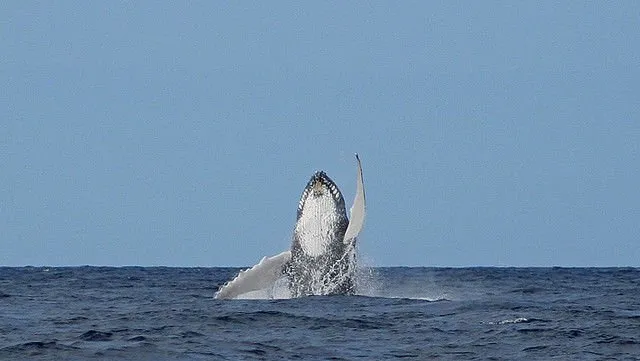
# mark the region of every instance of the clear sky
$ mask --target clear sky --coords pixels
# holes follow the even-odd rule
[[[640,2],[529,1],[525,2],[267,2],[102,2],[72,1],[50,2],[3,1],[0,10],[0,265],[85,265],[247,266],[289,248],[299,195],[314,170],[323,169],[338,183],[350,205],[355,190],[355,151],[362,157],[367,195],[367,221],[359,239],[361,258],[370,265],[450,266],[640,266]]]

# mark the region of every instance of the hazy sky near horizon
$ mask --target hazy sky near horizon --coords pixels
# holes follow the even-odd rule
[[[0,265],[86,265],[246,266],[289,248],[299,195],[314,170],[324,169],[342,189],[349,206],[355,190],[355,151],[361,155],[368,203],[366,225],[359,239],[361,258],[370,265],[453,266],[640,266],[640,2],[464,2],[438,1],[353,3],[335,2],[288,3],[282,2],[44,2],[6,1],[0,8]]]

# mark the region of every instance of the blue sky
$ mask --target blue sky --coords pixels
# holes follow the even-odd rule
[[[350,204],[355,188],[355,151],[362,156],[368,203],[367,220],[359,241],[361,258],[370,265],[453,266],[640,266],[640,2],[382,2],[368,3],[104,2],[39,2],[11,1],[0,4],[0,225],[0,265],[87,265],[247,266],[289,247],[299,195],[314,170],[323,169],[338,183]]]

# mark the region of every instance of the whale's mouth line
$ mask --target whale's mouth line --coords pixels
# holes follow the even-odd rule
[[[307,184],[301,196],[298,206],[298,218],[303,210],[306,202],[311,197],[315,198],[329,195],[333,200],[337,208],[344,207],[344,199],[337,185],[322,171],[316,171]]]

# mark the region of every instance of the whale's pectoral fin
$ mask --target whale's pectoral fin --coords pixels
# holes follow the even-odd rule
[[[242,271],[231,281],[225,284],[215,295],[215,299],[231,299],[248,292],[264,289],[273,286],[278,279],[283,276],[282,270],[284,266],[291,258],[291,251],[286,251],[282,253],[271,257],[265,257],[256,265],[246,270]]]
[[[365,215],[365,195],[361,163],[357,153],[356,155],[357,165],[357,184],[356,193],[353,204],[350,210],[350,217],[348,226],[343,240],[345,244],[351,243],[356,237],[363,227]]]

